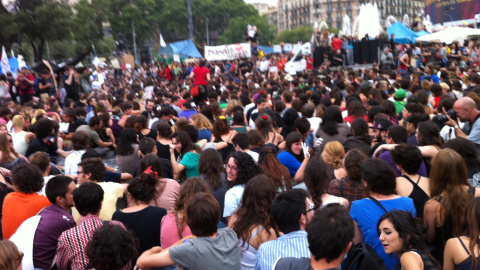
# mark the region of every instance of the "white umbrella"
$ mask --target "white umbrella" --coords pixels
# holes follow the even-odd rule
[[[476,29],[460,27],[452,27],[441,31],[420,37],[415,39],[416,42],[444,42],[449,44],[455,41],[463,42],[470,37],[476,36],[480,36],[480,29]]]

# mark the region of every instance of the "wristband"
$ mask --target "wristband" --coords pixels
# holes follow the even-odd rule
[[[455,129],[459,128],[459,126],[457,125],[455,125],[454,128]]]

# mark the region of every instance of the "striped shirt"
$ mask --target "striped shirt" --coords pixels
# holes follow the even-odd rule
[[[307,232],[303,230],[295,231],[280,237],[276,240],[269,241],[261,244],[257,252],[256,259],[255,270],[271,270],[274,266],[277,259],[284,257],[289,257],[300,258],[305,257],[310,258],[311,254],[309,249],[308,249]]]
[[[33,260],[35,268],[44,269],[49,269],[56,253],[56,248],[58,244],[58,239],[63,232],[76,226],[76,224],[73,218],[70,214],[57,204],[54,204],[42,210],[40,214],[41,218],[35,233],[33,245]]]
[[[92,238],[95,231],[104,225],[102,221],[98,216],[90,216],[82,218],[79,225],[62,233],[59,239],[57,253],[57,267],[61,269],[83,270],[88,268],[89,261],[86,254],[86,247],[88,243]],[[125,228],[121,222],[115,221],[110,221],[110,224],[119,225]],[[130,268],[130,263],[124,269],[126,270]]]

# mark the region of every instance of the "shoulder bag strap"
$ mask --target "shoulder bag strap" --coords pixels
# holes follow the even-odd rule
[[[368,198],[378,205],[380,207],[386,212],[388,213],[389,212],[378,200],[371,196],[368,197]]]

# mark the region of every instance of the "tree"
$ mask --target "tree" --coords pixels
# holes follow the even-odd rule
[[[259,44],[267,45],[272,42],[275,36],[275,27],[268,23],[267,19],[258,15],[253,15],[248,17],[242,17],[234,18],[230,20],[227,28],[220,37],[220,42],[225,44],[238,43],[245,42],[245,33],[249,24],[257,26],[257,33],[259,37]]]
[[[281,43],[280,42],[296,44],[300,41],[305,42],[309,42],[311,38],[313,31],[313,27],[311,26],[299,26],[295,28],[290,30],[285,30],[281,32],[274,38],[275,44]]]

